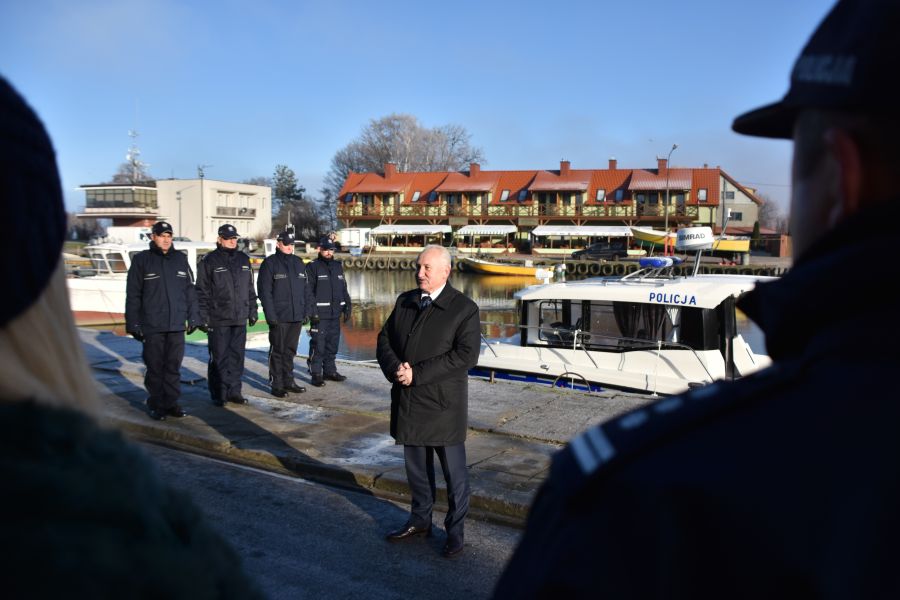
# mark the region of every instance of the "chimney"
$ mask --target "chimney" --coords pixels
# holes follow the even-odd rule
[[[617,169],[617,159],[614,157],[610,157],[609,160],[609,170],[614,171]]]
[[[389,179],[396,174],[396,163],[384,163],[384,175],[385,179]]]
[[[569,175],[570,169],[570,161],[566,160],[560,160],[560,176],[565,176]]]
[[[470,178],[474,178],[479,176],[480,174],[480,165],[477,163],[472,162],[474,163],[470,163],[470,167],[469,174]]]
[[[668,169],[668,158],[658,158],[658,176],[666,176]]]

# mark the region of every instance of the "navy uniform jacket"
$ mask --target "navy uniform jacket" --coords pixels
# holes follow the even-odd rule
[[[126,296],[126,330],[130,332],[141,330],[144,334],[183,331],[188,322],[192,327],[201,324],[192,273],[186,255],[176,250],[174,244],[165,255],[151,240],[150,248],[135,255],[127,275]]]
[[[408,445],[445,446],[464,443],[467,432],[468,371],[477,363],[481,340],[478,305],[448,284],[428,309],[419,312],[420,290],[411,290],[400,295],[391,314],[379,334],[377,344],[377,359],[386,378],[392,382],[390,432],[397,442]],[[412,386],[406,387],[394,381],[394,375],[401,362],[409,362],[413,370]]]
[[[550,475],[534,502],[524,537],[495,589],[496,598],[575,597],[622,598],[845,598],[900,597],[897,542],[900,530],[900,405],[893,376],[900,364],[900,345],[890,342],[900,302],[884,288],[884,270],[873,257],[895,254],[900,234],[887,232],[875,242],[864,217],[828,234],[830,238],[809,251],[782,280],[760,285],[738,305],[764,329],[773,367],[732,384],[718,383],[679,397],[666,398],[586,431],[553,458]]]
[[[258,273],[257,284],[259,295],[267,321],[271,323],[276,322],[304,322],[311,313],[310,306],[312,299],[308,285],[305,266],[300,258],[294,255],[277,251],[264,260]]]
[[[211,326],[237,326],[244,325],[248,319],[257,317],[257,300],[249,258],[244,252],[220,247],[203,257],[198,266],[197,282],[196,287],[201,321]]]
[[[339,317],[343,311],[349,311],[351,307],[351,300],[348,290],[341,262],[333,259],[325,260],[320,257],[307,265],[307,275],[314,299],[314,304],[309,315],[325,319]]]

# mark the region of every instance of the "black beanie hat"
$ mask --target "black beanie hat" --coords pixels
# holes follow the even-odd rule
[[[34,302],[43,292],[61,257],[61,251],[66,229],[66,217],[54,151],[47,132],[34,112],[4,78],[0,76],[0,194],[5,222],[4,253],[8,260],[0,261],[0,278],[7,291],[0,295],[0,327],[4,327]]]

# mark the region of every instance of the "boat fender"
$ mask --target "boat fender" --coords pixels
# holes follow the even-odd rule
[[[392,270],[396,270],[398,268],[399,262],[397,259],[391,258],[390,260],[389,258],[387,265],[388,269]]]
[[[627,270],[627,269],[626,265],[622,264],[615,264],[617,265],[613,265],[614,273],[614,274],[619,275],[625,275]]]
[[[374,265],[376,269],[383,270],[387,267],[386,262],[383,258],[379,258],[374,261]]]
[[[601,274],[602,272],[601,265],[598,263],[593,263],[589,265],[589,272],[592,276],[596,276]]]
[[[614,271],[614,265],[609,264],[598,265],[600,268],[600,273],[605,276],[613,275]]]
[[[364,259],[358,258],[353,261],[353,266],[358,269],[362,269],[364,267],[365,263]]]

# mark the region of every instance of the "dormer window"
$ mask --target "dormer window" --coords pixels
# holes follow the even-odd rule
[[[500,201],[507,201],[509,197],[510,192],[511,191],[507,189],[503,189],[501,193]]]
[[[518,197],[518,201],[520,202],[524,202],[527,198],[527,190],[524,189],[519,191]]]
[[[420,195],[420,191],[418,190],[417,189],[414,193],[411,201],[413,202],[417,202],[419,199]]]
[[[698,191],[698,201],[703,202],[707,201],[707,195],[708,191],[707,188],[700,188]]]
[[[598,189],[596,193],[596,200],[597,202],[601,202],[605,201],[606,197],[606,190],[604,189]]]

